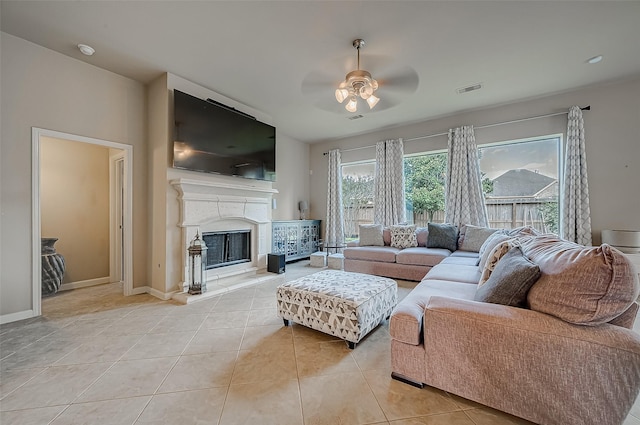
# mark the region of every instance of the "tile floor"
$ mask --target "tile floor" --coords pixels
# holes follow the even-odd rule
[[[525,421],[432,388],[418,389],[390,379],[390,364],[388,323],[377,328],[353,350],[349,350],[344,342],[298,325],[285,327],[275,313],[275,283],[264,283],[259,285],[188,305],[160,301],[146,294],[123,298],[121,288],[112,284],[63,292],[43,300],[43,317],[0,326],[0,421],[1,425],[60,424],[221,424],[328,425],[340,424],[449,425],[530,424]],[[319,271],[304,261],[287,265],[286,280]],[[640,425],[640,408],[637,404],[624,425]],[[399,296],[405,296],[416,283],[399,281]]]

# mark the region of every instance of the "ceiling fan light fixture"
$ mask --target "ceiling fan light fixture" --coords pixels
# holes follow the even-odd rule
[[[340,83],[339,87],[336,89],[335,94],[336,99],[339,103],[343,103],[346,99],[350,99],[348,103],[345,107],[349,112],[357,112],[357,97],[367,101],[371,110],[378,102],[379,98],[373,95],[378,88],[378,82],[374,79],[368,71],[360,69],[360,48],[364,46],[365,42],[361,39],[357,39],[353,41],[353,46],[358,50],[358,69],[352,71],[347,74],[344,81]]]
[[[340,103],[341,103],[349,96],[349,92],[346,87],[338,87],[340,88],[336,89],[335,94],[336,100]]]
[[[367,103],[368,104],[370,109],[374,109],[372,108],[378,103],[380,99],[374,95],[372,95],[366,99]]]
[[[345,109],[348,111],[353,113],[357,111],[357,99],[355,95],[353,95],[349,98],[349,102],[346,104]]]

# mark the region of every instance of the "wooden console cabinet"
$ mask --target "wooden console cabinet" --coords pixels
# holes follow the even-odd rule
[[[272,254],[285,254],[285,260],[286,262],[309,257],[314,252],[318,251],[320,239],[320,226],[321,220],[292,220],[288,221],[272,221]]]

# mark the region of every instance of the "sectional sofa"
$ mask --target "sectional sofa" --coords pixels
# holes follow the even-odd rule
[[[419,273],[420,266],[426,273],[412,292],[398,304],[390,319],[392,377],[419,386],[426,384],[540,424],[549,425],[583,424],[588,425],[619,425],[623,423],[640,391],[640,336],[632,330],[638,307],[636,300],[639,292],[638,274],[625,256],[611,246],[586,247],[524,229],[519,229],[510,233],[504,231],[489,233],[477,251],[450,250],[436,262],[437,248],[419,247],[426,257],[422,264],[406,264],[399,247],[392,267],[378,251],[390,252],[389,248],[351,246],[345,250],[345,269],[349,271],[382,271],[387,276],[406,279]],[[410,274],[401,269],[408,267],[413,270]]]

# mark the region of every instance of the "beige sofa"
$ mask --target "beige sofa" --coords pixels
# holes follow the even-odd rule
[[[639,290],[638,277],[629,261],[618,251],[608,246],[587,248],[548,236],[524,236],[516,239],[521,253],[539,268],[539,277],[527,293],[525,304],[520,307],[475,301],[483,269],[477,266],[479,255],[449,256],[433,267],[411,293],[398,304],[390,319],[392,375],[396,379],[419,385],[426,384],[540,424],[549,425],[619,425],[624,421],[640,390],[640,336],[631,330],[638,308],[636,301]],[[494,273],[498,271],[499,260],[495,265]]]
[[[428,228],[416,228],[416,235],[417,247],[399,248],[391,246],[391,234],[388,227],[383,229],[383,246],[360,245],[359,241],[350,242],[343,251],[345,271],[356,272],[412,281],[420,281],[432,267],[438,264],[444,259],[450,256],[461,257],[472,257],[477,258],[477,253],[458,250],[453,250],[442,248],[427,248]]]

